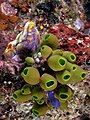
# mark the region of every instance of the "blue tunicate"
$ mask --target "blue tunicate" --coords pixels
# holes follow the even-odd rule
[[[48,98],[50,99],[54,98],[54,91],[48,91]]]
[[[58,109],[60,107],[60,103],[58,99],[54,97],[54,91],[49,91],[48,93],[48,97],[51,105],[56,109]]]
[[[58,99],[56,98],[52,98],[54,99],[50,99],[50,104],[56,109],[58,109],[60,107],[60,103]]]

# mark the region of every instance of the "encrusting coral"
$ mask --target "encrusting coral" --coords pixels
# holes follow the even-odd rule
[[[21,89],[15,91],[12,96],[14,100],[18,101],[19,102],[26,102],[30,100],[34,101],[34,105],[32,109],[33,114],[34,114],[39,117],[39,116],[44,115],[47,111],[49,109],[58,109],[60,108],[61,110],[68,109],[68,100],[72,99],[73,97],[74,91],[68,85],[68,83],[76,83],[81,81],[85,79],[86,75],[86,72],[79,66],[75,64],[76,58],[75,54],[69,51],[64,51],[59,48],[59,42],[58,38],[54,35],[50,33],[46,34],[41,44],[42,45],[36,43],[38,42],[33,43],[34,46],[32,46],[32,43],[33,39],[34,41],[38,39],[35,31],[35,36],[34,37],[31,33],[31,36],[27,35],[26,37],[22,35],[26,35],[25,27],[23,33],[21,32],[15,41],[12,41],[14,42],[8,44],[8,46],[11,44],[11,45],[15,45],[16,43],[22,44],[23,42],[24,48],[24,49],[27,48],[27,44],[24,43],[27,41],[28,41],[27,39],[26,41],[22,40],[28,37],[30,43],[29,48],[31,48],[33,52],[32,52],[31,56],[27,56],[24,60],[24,62],[26,65],[26,67],[22,70],[21,75],[23,79],[26,83]],[[27,34],[31,32],[33,29],[31,28],[35,26],[32,25],[33,22],[30,22],[29,25],[31,24],[30,28]],[[9,50],[7,46],[5,53],[5,55],[8,55]],[[9,49],[13,51],[16,50],[17,45],[13,47],[15,48]],[[12,59],[9,55],[8,57],[9,59],[9,56],[11,61]],[[13,55],[17,55],[18,52],[15,52],[17,53]],[[24,37],[22,38],[21,36],[22,36]],[[36,29],[34,29],[35,30],[36,32]],[[31,38],[32,35],[32,40]]]

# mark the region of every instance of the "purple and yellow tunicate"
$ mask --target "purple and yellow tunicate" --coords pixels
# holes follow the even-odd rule
[[[40,38],[39,33],[36,27],[34,22],[30,21],[28,21],[25,25],[23,31],[22,31],[17,35],[16,39],[8,44],[4,53],[4,55],[8,61],[15,62],[21,61],[20,60],[18,53],[21,53],[19,52],[23,49],[30,49],[30,52],[34,53],[38,48],[40,44]]]

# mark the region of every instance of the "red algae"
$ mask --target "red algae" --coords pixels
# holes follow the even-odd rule
[[[73,52],[77,57],[77,61],[76,63],[80,65],[82,65],[89,56],[90,46],[90,37],[87,35],[85,35],[77,31],[71,27],[61,24],[57,25],[52,25],[50,28],[49,32],[54,34],[60,39],[60,43],[59,44],[61,49],[65,50],[69,50]]]

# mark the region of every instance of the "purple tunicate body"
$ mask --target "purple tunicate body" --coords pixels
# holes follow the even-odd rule
[[[21,61],[21,59],[19,59],[19,57],[18,52],[20,55],[20,52],[23,48],[23,50],[28,49],[29,49],[31,53],[35,53],[33,52],[37,51],[38,48],[40,44],[40,38],[39,33],[36,27],[35,26],[34,22],[30,21],[28,21],[25,25],[23,31],[22,31],[17,35],[16,39],[8,44],[6,49],[4,53],[4,55],[6,58],[8,60],[12,62],[17,62]]]

